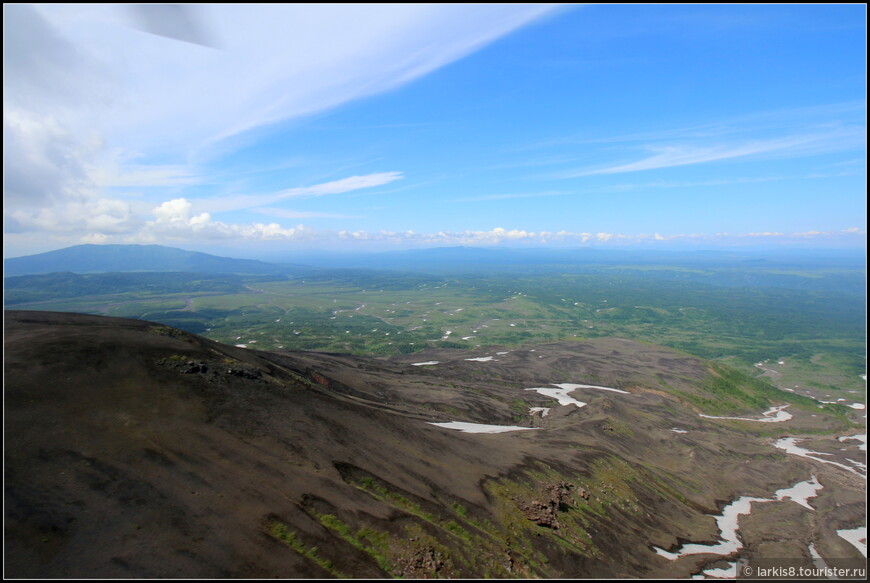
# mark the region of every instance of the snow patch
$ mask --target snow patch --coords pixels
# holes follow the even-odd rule
[[[703,574],[709,577],[715,578],[732,579],[736,579],[737,575],[737,562],[729,562],[727,568],[712,568],[703,571]]]
[[[852,440],[860,442],[859,449],[862,451],[866,451],[867,443],[867,434],[859,434],[861,435],[844,436],[838,437],[838,441],[845,443],[846,441],[850,441]]]
[[[776,491],[773,498],[760,498],[745,496],[741,497],[724,508],[721,515],[715,518],[720,532],[720,542],[714,545],[694,544],[684,544],[678,552],[669,552],[657,547],[653,546],[653,550],[659,555],[671,560],[687,555],[708,553],[722,555],[727,555],[735,552],[743,547],[737,533],[739,528],[738,520],[740,515],[750,514],[752,502],[767,502],[782,501],[787,498],[812,510],[807,502],[808,498],[816,496],[816,492],[822,488],[814,475],[811,481],[800,482],[789,488]]]
[[[790,405],[773,406],[767,411],[762,414],[764,418],[753,418],[731,417],[711,416],[699,414],[700,417],[714,419],[743,420],[761,422],[782,422],[787,421],[793,418],[793,415],[783,410]]]
[[[787,453],[804,457],[823,463],[825,463],[839,467],[866,479],[866,476],[853,468],[837,462],[820,458],[815,456],[830,455],[822,452],[816,452],[799,447],[797,444],[798,439],[793,437],[785,437],[775,441],[774,446],[779,449],[783,449]]]
[[[581,388],[594,389],[608,391],[625,394],[631,394],[627,391],[606,387],[590,385],[582,384],[564,383],[559,384],[555,384],[553,385],[565,389],[572,390]]]
[[[573,404],[579,407],[584,407],[587,403],[578,400],[567,395],[575,390],[584,388],[616,392],[618,393],[631,394],[627,391],[611,388],[591,385],[570,383],[555,383],[552,385],[559,388],[554,389],[547,387],[542,387],[530,388],[524,389],[535,391],[542,395],[556,399],[561,406]]]
[[[810,543],[808,546],[808,550],[813,560],[814,567],[818,569],[829,569],[823,558],[818,552],[815,547],[815,543]]]
[[[790,488],[778,490],[775,495],[778,500],[783,500],[788,498],[800,505],[805,507],[810,510],[815,510],[808,504],[808,499],[817,496],[817,491],[823,487],[818,481],[815,475],[810,481],[801,482]]]
[[[580,408],[584,407],[587,403],[580,401],[568,396],[568,393],[572,392],[575,389],[528,388],[524,390],[535,391],[542,395],[556,399],[560,405],[564,406],[573,404]]]
[[[512,426],[491,425],[462,422],[457,422],[449,422],[439,423],[427,422],[429,424],[448,429],[457,430],[469,433],[500,433],[513,431],[530,430],[534,430],[539,428]]]
[[[865,558],[867,557],[866,550],[866,540],[867,536],[866,527],[860,527],[853,529],[844,529],[836,531],[839,536],[847,541],[857,548]]]

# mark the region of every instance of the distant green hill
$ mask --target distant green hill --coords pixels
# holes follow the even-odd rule
[[[4,277],[62,272],[85,273],[128,272],[164,272],[175,271],[192,273],[263,275],[293,275],[306,272],[310,269],[301,265],[268,263],[262,261],[221,257],[199,252],[194,252],[157,245],[80,245],[40,254],[4,260]]]

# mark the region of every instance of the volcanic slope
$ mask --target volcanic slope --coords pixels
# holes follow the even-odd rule
[[[837,466],[783,453],[753,422],[701,418],[690,397],[700,395],[715,369],[705,361],[658,347],[613,338],[471,354],[455,350],[380,359],[333,354],[263,352],[228,346],[155,323],[69,313],[5,312],[5,576],[32,578],[185,577],[284,578],[367,577],[688,577],[724,559],[709,552],[671,560],[654,549],[675,550],[685,541],[715,543],[720,532],[712,515],[742,495],[771,498],[775,491],[818,477],[826,504],[806,508],[788,500],[753,507],[752,519],[777,511],[744,536],[743,555],[766,552],[810,560],[809,542],[824,556],[849,557],[858,551],[832,533],[864,524],[864,479]],[[821,409],[792,402],[793,420],[779,424],[783,436],[814,414],[827,430],[848,422]],[[503,433],[467,433],[431,424],[457,422],[527,428]],[[534,388],[559,389],[585,405],[563,404]]]

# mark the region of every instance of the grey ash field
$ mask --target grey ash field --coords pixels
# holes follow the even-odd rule
[[[866,477],[856,469],[867,454],[851,441],[836,439],[862,432],[863,411],[818,403],[708,361],[656,345],[614,338],[468,350],[430,349],[410,355],[368,357],[316,352],[260,351],[230,346],[153,322],[58,312],[6,311],[5,316],[5,576],[16,578],[157,577],[310,578],[347,577],[684,578],[744,557],[793,557],[811,566],[810,544],[825,559],[862,558],[858,550],[835,532],[866,525]],[[713,515],[741,496],[767,497],[815,476],[820,485],[806,507],[790,499],[756,505],[740,521],[742,548],[727,555],[700,553],[669,560],[654,549],[677,551],[686,542],[714,544],[721,535]],[[768,405],[786,405],[793,418],[780,424],[700,417],[711,402],[727,402],[737,416],[759,418]],[[586,406],[565,405],[527,388],[552,386],[556,382],[612,387],[628,393],[580,388],[570,393]],[[459,432],[430,424],[452,421],[535,428],[498,434]],[[806,438],[805,445],[841,466],[790,454],[774,445],[783,435]],[[529,407],[551,408],[547,416],[530,413]]]

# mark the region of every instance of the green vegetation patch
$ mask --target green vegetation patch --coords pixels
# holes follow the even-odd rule
[[[737,270],[709,265],[700,274],[692,267],[645,265],[581,266],[564,273],[528,270],[511,275],[485,272],[437,277],[373,270],[335,270],[305,279],[252,276],[187,274],[55,274],[6,279],[6,304],[18,308],[81,312],[158,321],[226,343],[267,350],[311,350],[372,355],[409,354],[425,348],[463,348],[614,336],[666,346],[701,358],[722,360],[750,375],[759,374],[752,364],[767,359],[788,358],[780,386],[808,385],[812,382],[847,390],[864,391],[866,320],[863,271],[848,276],[861,285],[847,285],[823,269],[801,275],[787,274],[800,280],[801,290],[770,287],[783,276],[748,264]],[[742,389],[742,396],[726,385],[711,381],[710,394],[695,404],[713,414],[752,409],[764,400],[764,392]],[[823,286],[803,289],[808,283],[828,282]],[[749,287],[753,282],[764,283],[765,287]]]
[[[513,478],[504,478],[486,483],[485,488],[489,496],[496,502],[497,518],[501,527],[493,534],[512,544],[513,551],[528,564],[542,564],[548,562],[545,556],[529,543],[537,536],[545,536],[567,552],[580,554],[587,557],[594,557],[600,555],[588,530],[590,523],[587,518],[588,505],[578,503],[577,498],[581,493],[578,489],[576,477],[566,477],[541,462],[536,470],[529,470]],[[551,506],[546,489],[556,487],[562,484],[570,484],[571,493]],[[550,520],[550,526],[543,526],[538,523]],[[541,507],[542,500],[545,507]]]
[[[428,522],[435,523],[435,519],[431,514],[424,511],[419,504],[411,501],[406,497],[392,491],[375,479],[370,477],[363,477],[355,484],[358,488],[368,493],[377,499],[405,512],[416,516]]]
[[[707,396],[679,392],[682,396],[703,410],[707,414],[718,415],[741,414],[761,411],[769,407],[775,402],[786,402],[804,409],[816,409],[818,404],[815,400],[801,395],[781,391],[762,378],[755,378],[735,369],[712,362],[709,376],[705,378],[700,387]]]
[[[301,541],[296,532],[290,529],[287,525],[282,522],[274,519],[270,524],[268,530],[271,535],[285,543],[296,552],[314,562],[332,575],[338,578],[348,578],[347,576],[336,569],[334,565],[333,561],[320,557],[317,546],[307,546]]]
[[[386,558],[394,573],[402,573],[406,576],[419,576],[411,566],[416,561],[444,563],[443,568],[436,574],[429,573],[425,576],[454,576],[461,572],[467,575],[503,578],[523,578],[541,573],[532,569],[531,564],[547,559],[536,556],[530,544],[526,541],[520,545],[502,528],[485,519],[477,520],[461,503],[455,502],[448,504],[453,513],[451,517],[425,512],[419,504],[392,490],[375,478],[363,477],[354,484],[378,500],[412,516],[416,520],[405,526],[407,537],[398,539],[390,535],[389,548],[368,546]],[[505,568],[504,555],[506,549],[516,553],[515,565],[510,569]],[[349,528],[343,528],[344,534],[361,541],[364,529],[351,536]],[[337,525],[337,533],[342,527]],[[431,533],[441,533],[437,537]],[[434,555],[440,557],[435,562]]]
[[[395,567],[395,559],[389,557],[391,549],[390,538],[388,534],[371,528],[362,528],[355,531],[347,524],[332,514],[318,514],[310,511],[324,526],[334,532],[344,540],[373,558],[381,569],[388,573],[392,573]]]

